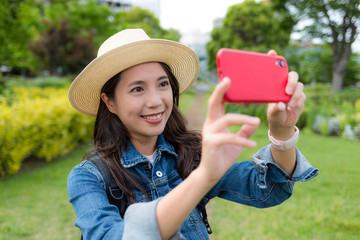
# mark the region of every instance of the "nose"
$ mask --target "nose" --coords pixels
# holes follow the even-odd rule
[[[150,108],[155,108],[161,105],[162,104],[162,100],[161,95],[157,90],[153,89],[149,91],[148,92],[146,100],[146,106]]]

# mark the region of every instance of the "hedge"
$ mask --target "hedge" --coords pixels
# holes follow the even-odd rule
[[[0,99],[0,176],[15,174],[20,168],[23,161],[28,157],[32,156],[50,161],[59,156],[68,152],[80,143],[88,142],[91,137],[94,119],[81,114],[75,111],[70,105],[67,98],[67,89],[43,88],[15,88],[13,96],[10,103],[7,99]]]
[[[323,85],[319,84],[314,86],[306,85],[304,91],[307,97],[303,111],[296,125],[301,129],[306,129],[322,135],[331,136],[341,136],[347,139],[356,140],[360,140],[360,89],[354,88],[350,88],[344,89],[336,94],[332,94],[330,85]],[[226,104],[226,112],[233,112],[246,114],[259,117],[263,123],[267,123],[266,114],[266,104]]]

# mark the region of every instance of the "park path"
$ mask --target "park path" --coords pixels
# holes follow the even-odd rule
[[[202,128],[203,123],[205,119],[206,110],[205,101],[205,93],[199,92],[197,92],[195,97],[194,98],[191,102],[185,114],[185,116],[188,122],[188,128],[192,130],[192,129],[201,130]]]

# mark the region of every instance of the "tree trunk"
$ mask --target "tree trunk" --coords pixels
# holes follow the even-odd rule
[[[332,92],[335,93],[339,91],[342,87],[344,74],[336,71],[336,69],[333,70],[332,83]]]
[[[334,54],[335,55],[333,59],[333,67],[332,86],[332,92],[335,93],[342,89],[343,81],[346,68],[351,52],[351,50],[350,49],[346,49],[346,50],[342,52],[343,53],[337,56]]]

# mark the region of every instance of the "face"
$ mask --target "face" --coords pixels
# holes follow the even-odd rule
[[[110,111],[118,116],[125,126],[133,140],[144,141],[150,138],[155,139],[163,132],[166,124],[171,113],[173,105],[173,95],[168,76],[162,67],[159,63],[152,62],[136,65],[124,71],[120,74],[120,80],[115,89],[115,95],[114,99],[108,99],[102,95],[102,98]]]

